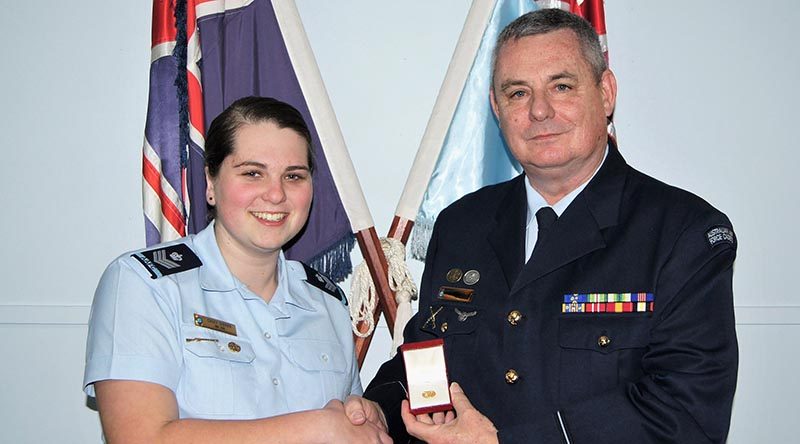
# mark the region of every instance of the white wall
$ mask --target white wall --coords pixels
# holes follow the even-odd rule
[[[0,336],[6,354],[0,368],[0,425],[4,443],[99,442],[99,424],[80,389],[88,308],[96,281],[108,261],[120,253],[143,245],[140,187],[140,151],[148,88],[150,2],[88,2],[18,2],[5,6],[0,19],[0,96],[5,106],[0,111],[0,146],[5,155],[0,167],[0,232],[5,234],[0,263],[4,285],[0,295]],[[800,247],[793,223],[800,215],[793,179],[800,157],[791,142],[800,98],[800,57],[789,30],[800,21],[800,6],[794,1],[778,0],[759,10],[749,1],[683,3],[606,0],[611,63],[621,85],[616,120],[621,149],[629,162],[645,172],[701,195],[732,217],[740,243],[735,278],[738,330],[741,354],[740,376],[729,443],[788,442],[794,435],[794,406],[799,395],[797,341],[800,336],[800,305],[790,284],[797,262],[790,255]],[[379,232],[385,234],[469,5],[469,0],[342,0],[335,2],[296,0]],[[380,327],[362,374],[366,383],[388,352],[388,332]],[[421,264],[411,261],[414,274],[419,277]]]
[[[87,0],[78,2],[4,2],[0,16],[0,95],[3,104],[0,113],[0,206],[3,212],[0,222],[3,244],[0,250],[0,274],[3,284],[0,294],[0,335],[4,357],[0,370],[0,441],[10,443],[100,443],[98,415],[86,407],[81,387],[88,307],[98,278],[106,263],[124,251],[143,245],[140,177],[144,114],[146,108],[149,61],[150,7],[146,1],[118,2]]]

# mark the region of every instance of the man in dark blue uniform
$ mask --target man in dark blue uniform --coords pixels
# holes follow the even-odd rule
[[[524,175],[467,195],[440,213],[429,248],[420,293],[419,311],[404,331],[406,343],[443,337],[452,393],[455,413],[412,416],[403,389],[405,374],[401,355],[384,364],[364,395],[380,403],[396,442],[406,442],[408,433],[427,442],[701,443],[726,441],[736,380],[738,355],[733,313],[732,278],[736,241],[729,219],[700,198],[646,176],[628,166],[606,132],[607,119],[615,108],[616,82],[603,57],[596,34],[588,23],[566,12],[549,9],[529,13],[509,25],[498,39],[490,100],[508,145],[523,167]]]

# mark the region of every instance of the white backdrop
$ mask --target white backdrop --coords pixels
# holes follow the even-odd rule
[[[148,89],[150,2],[87,2],[17,2],[5,5],[0,20],[0,95],[5,106],[0,111],[0,145],[4,155],[0,168],[0,230],[5,236],[0,258],[4,290],[0,291],[0,331],[6,359],[0,370],[0,425],[5,443],[100,442],[97,414],[87,408],[80,388],[88,309],[96,281],[106,264],[121,252],[144,245],[140,186],[141,146]],[[791,30],[800,20],[798,2],[778,0],[756,10],[752,1],[691,2],[691,9],[677,9],[684,3],[605,0],[611,63],[620,83],[616,121],[621,150],[629,162],[646,173],[699,194],[731,216],[740,242],[735,277],[738,333],[741,353],[740,376],[729,443],[793,441],[800,366],[796,343],[800,335],[800,305],[791,285],[799,242],[793,231],[800,209],[793,180],[800,156],[792,140],[800,95],[800,59]],[[469,5],[469,0],[342,0],[335,2],[296,0],[380,235],[386,232]],[[388,332],[380,327],[362,374],[365,385],[388,354]],[[412,262],[413,271],[418,280],[422,264]]]

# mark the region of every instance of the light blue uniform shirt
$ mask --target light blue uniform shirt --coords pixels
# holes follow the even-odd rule
[[[527,203],[526,235],[525,254],[525,261],[527,262],[531,255],[538,237],[538,223],[535,215],[540,208],[550,205],[546,201],[531,185],[526,175],[524,182],[525,184]],[[606,147],[603,158],[598,166],[589,179],[551,206],[558,217],[562,214],[575,198],[586,186],[597,173],[607,157],[608,151],[608,147]]]
[[[251,419],[322,407],[331,399],[343,400],[348,395],[362,393],[350,324],[349,311],[343,302],[306,282],[306,271],[300,262],[286,260],[281,252],[278,264],[278,287],[269,304],[250,291],[229,272],[216,242],[212,224],[199,233],[169,244],[186,243],[204,264],[200,267],[153,279],[147,268],[129,254],[121,256],[106,269],[97,288],[90,317],[84,380],[84,391],[94,397],[94,382],[111,379],[145,381],[163,385],[175,393],[181,418]],[[195,325],[195,314],[235,324],[236,335]]]

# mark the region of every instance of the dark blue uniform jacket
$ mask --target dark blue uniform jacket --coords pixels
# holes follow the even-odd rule
[[[404,330],[406,343],[443,337],[450,380],[460,383],[471,402],[497,426],[500,442],[585,443],[694,443],[725,442],[737,377],[738,353],[734,322],[732,279],[736,242],[729,219],[697,196],[655,180],[629,167],[613,144],[601,169],[558,219],[526,265],[524,257],[526,206],[524,176],[471,193],[440,212],[428,250],[420,293],[419,311]],[[379,402],[386,413],[395,442],[408,441],[398,410],[406,378],[400,353],[382,366],[364,395]],[[583,313],[564,312],[565,294],[652,293],[652,311]],[[449,301],[439,296],[442,286],[475,291],[470,302]],[[446,274],[454,268],[479,271],[480,277],[477,283],[449,282]],[[523,316],[512,324],[508,315],[515,310]],[[506,380],[510,369],[517,378],[513,384]]]

